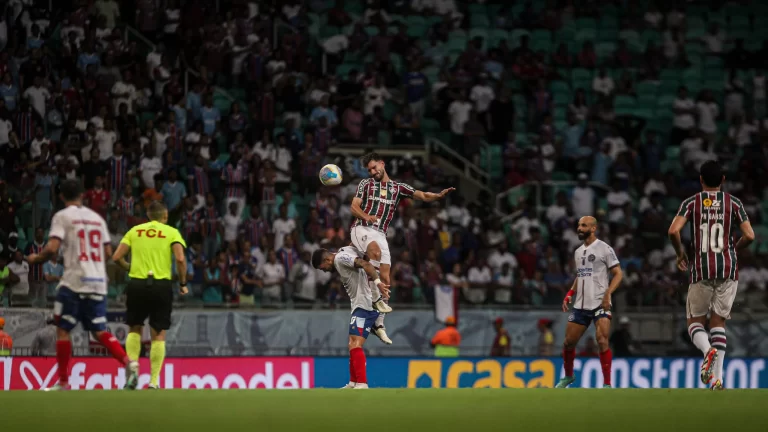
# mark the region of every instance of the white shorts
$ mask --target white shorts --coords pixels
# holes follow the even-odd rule
[[[686,313],[688,318],[706,316],[710,311],[724,318],[729,319],[731,309],[737,293],[738,281],[727,279],[721,279],[717,280],[703,280],[689,285],[686,306]]]
[[[369,244],[373,242],[377,243],[381,251],[381,257],[380,264],[391,265],[391,255],[386,236],[385,234],[371,227],[355,226],[351,228],[350,236],[353,246],[359,250],[365,253]]]

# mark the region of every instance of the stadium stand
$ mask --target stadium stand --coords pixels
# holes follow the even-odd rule
[[[312,271],[304,252],[347,244],[350,196],[365,173],[353,155],[368,149],[387,150],[390,176],[426,189],[462,184],[480,192],[476,196],[460,193],[438,208],[404,205],[390,235],[396,259],[394,291],[397,303],[421,305],[432,302],[431,285],[455,282],[465,303],[541,307],[559,305],[573,272],[570,254],[578,243],[573,228],[578,216],[594,213],[602,223],[601,234],[614,246],[626,270],[627,282],[615,301],[617,308],[681,306],[684,277],[675,271],[665,231],[682,198],[698,188],[697,165],[716,158],[727,168],[727,189],[744,200],[759,239],[741,259],[741,301],[764,309],[768,268],[766,171],[768,128],[765,74],[768,32],[758,24],[768,10],[761,2],[657,4],[631,0],[623,9],[608,1],[459,2],[455,1],[352,1],[81,0],[65,2],[10,2],[5,11],[6,35],[0,34],[2,82],[0,86],[0,148],[2,180],[0,222],[3,252],[15,269],[13,252],[43,245],[51,213],[58,209],[57,180],[80,176],[88,189],[88,204],[107,216],[116,243],[127,228],[142,221],[146,203],[160,197],[173,209],[172,220],[188,238],[194,297],[183,302],[210,306],[262,304],[261,292],[278,286],[280,306],[335,306],[344,294],[337,279]],[[49,304],[58,267],[52,263],[35,269],[2,296],[6,305]],[[325,162],[336,162],[346,173],[342,188],[318,188],[316,173]],[[120,304],[126,276],[112,267],[110,297]]]

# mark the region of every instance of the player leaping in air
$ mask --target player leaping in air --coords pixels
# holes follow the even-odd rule
[[[726,346],[725,321],[729,318],[738,287],[738,260],[737,251],[745,248],[754,241],[755,235],[744,207],[739,199],[721,190],[721,185],[725,178],[719,164],[714,161],[707,161],[700,168],[700,180],[703,190],[683,201],[667,233],[677,254],[677,266],[682,271],[688,271],[690,276],[686,307],[688,331],[694,345],[701,350],[704,356],[700,377],[702,382],[714,390],[723,390],[723,363]],[[692,251],[693,260],[690,261],[681,241],[680,232],[690,219],[691,223]],[[737,225],[742,237],[736,242],[732,241],[732,233]],[[710,335],[706,332],[705,325],[708,312]]]
[[[352,215],[356,218],[352,224],[350,236],[353,246],[366,254],[373,266],[379,271],[381,279],[385,285],[390,286],[391,256],[386,234],[396,212],[399,202],[404,198],[411,198],[426,202],[433,202],[443,198],[456,188],[443,189],[440,193],[425,192],[416,190],[410,185],[391,180],[386,172],[384,159],[374,152],[362,156],[361,161],[368,171],[370,178],[361,181],[351,204]],[[372,332],[386,344],[392,343],[384,328],[384,314],[392,310],[382,301],[374,301],[376,307],[381,313],[375,323]]]
[[[379,312],[373,308],[373,298],[389,299],[389,287],[380,280],[376,270],[372,264],[364,259],[362,252],[351,246],[341,248],[336,254],[324,249],[319,249],[313,253],[311,262],[314,268],[328,272],[337,271],[351,301],[352,312],[349,328],[350,382],[342,388],[368,389],[366,371],[366,358],[362,347],[370,332],[379,316]]]
[[[596,237],[597,221],[593,216],[584,216],[579,221],[577,231],[579,238],[584,244],[575,250],[574,257],[578,275],[563,302],[563,311],[568,311],[569,306],[575,295],[574,308],[568,319],[563,350],[564,376],[555,387],[565,388],[575,381],[574,372],[575,348],[590,324],[594,321],[603,377],[603,387],[607,388],[611,387],[612,354],[609,343],[611,316],[611,296],[620,285],[623,275],[618,259],[612,247]],[[609,272],[611,277],[609,282]]]
[[[58,287],[54,307],[54,317],[57,327],[56,355],[58,367],[59,382],[48,390],[68,390],[69,364],[72,354],[72,345],[69,334],[79,321],[84,329],[91,332],[120,364],[126,367],[126,383],[138,372],[138,362],[130,361],[124,350],[116,338],[107,331],[107,275],[104,261],[113,254],[106,222],[102,217],[92,210],[82,205],[82,191],[79,180],[66,180],[60,185],[61,197],[66,207],[53,216],[48,242],[42,252],[28,256],[27,261],[32,265],[46,262],[57,255],[60,247],[64,250],[64,272]]]

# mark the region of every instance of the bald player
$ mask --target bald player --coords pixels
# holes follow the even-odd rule
[[[584,333],[591,323],[594,322],[605,388],[611,388],[611,372],[612,354],[609,345],[611,314],[611,296],[621,283],[623,274],[616,255],[612,247],[596,237],[597,221],[592,215],[580,218],[577,230],[578,238],[584,242],[574,253],[577,275],[563,302],[563,311],[567,312],[573,299],[574,307],[569,316],[563,348],[564,376],[555,387],[566,388],[575,381],[574,372],[575,349]]]

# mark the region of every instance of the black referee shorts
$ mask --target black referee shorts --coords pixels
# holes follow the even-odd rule
[[[126,289],[127,302],[126,319],[127,326],[138,326],[143,325],[148,317],[150,327],[156,331],[169,330],[171,323],[171,317],[173,298],[173,288],[171,280],[160,280],[132,279],[129,283]]]

